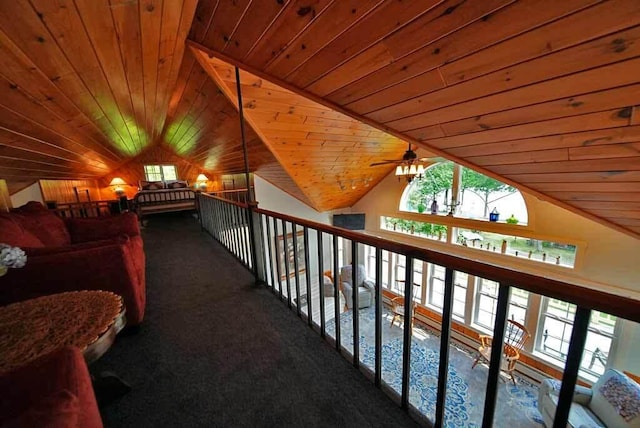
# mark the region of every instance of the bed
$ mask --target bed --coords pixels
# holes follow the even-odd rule
[[[196,192],[190,189],[185,181],[176,181],[169,182],[150,182],[140,181],[139,192],[134,196],[133,203],[133,208],[142,223],[144,217],[151,214],[182,211],[197,211],[198,206],[197,201]]]

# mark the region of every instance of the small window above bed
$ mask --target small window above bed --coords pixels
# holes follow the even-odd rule
[[[177,173],[175,165],[144,165],[144,169],[145,175],[147,181],[162,181],[177,180]]]

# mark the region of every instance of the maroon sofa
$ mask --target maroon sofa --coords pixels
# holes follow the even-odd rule
[[[87,366],[80,350],[73,347],[65,347],[43,356],[23,366],[8,372],[0,374],[0,390],[2,394],[0,401],[0,426],[7,428],[12,427],[37,427],[60,428],[73,427],[98,428],[103,426]]]
[[[122,296],[126,307],[127,325],[137,325],[143,320],[145,305],[145,257],[136,214],[128,213],[114,216],[84,219],[61,219],[38,202],[29,203],[8,213],[0,213],[0,242],[21,248],[27,254],[27,264],[22,268],[9,269],[0,279],[0,305],[65,291],[82,290],[107,290]]]

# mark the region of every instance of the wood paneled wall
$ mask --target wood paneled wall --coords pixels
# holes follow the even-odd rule
[[[134,196],[137,191],[139,181],[145,180],[144,165],[167,164],[175,165],[177,171],[178,179],[183,180],[187,180],[192,186],[195,182],[197,177],[200,173],[204,173],[210,181],[212,187],[214,183],[219,182],[219,175],[212,171],[206,171],[174,153],[168,148],[158,145],[150,148],[104,177],[99,181],[102,188],[103,194],[113,194],[113,190],[108,186],[110,181],[115,177],[120,177],[129,185],[125,187],[126,194],[130,197]]]
[[[44,201],[55,201],[59,203],[64,203],[77,202],[76,188],[79,196],[79,200],[83,202],[88,200],[87,195],[94,201],[103,199],[97,180],[40,180],[39,183]],[[113,199],[106,194],[104,199]]]

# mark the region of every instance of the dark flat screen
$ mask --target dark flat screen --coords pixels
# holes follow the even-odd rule
[[[333,226],[339,227],[352,230],[365,230],[365,214],[363,213],[361,214],[339,214],[333,215]]]

